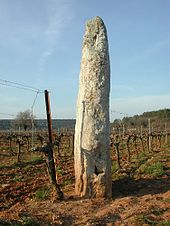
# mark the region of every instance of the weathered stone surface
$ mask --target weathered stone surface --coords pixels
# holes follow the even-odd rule
[[[95,18],[87,22],[85,34],[83,42],[81,67],[80,74],[79,89],[77,105],[77,115],[75,131],[75,146],[74,150],[75,166],[75,175],[76,179],[75,186],[76,195],[77,194],[83,197],[111,197],[111,166],[109,144],[109,104],[110,82],[110,70],[107,34],[105,26],[103,22],[99,17],[95,17]]]

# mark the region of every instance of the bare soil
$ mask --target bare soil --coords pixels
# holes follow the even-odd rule
[[[23,154],[21,163],[16,164],[16,156],[12,156],[7,150],[1,150],[0,155],[0,225],[89,225],[137,225],[170,225],[170,163],[170,147],[164,147],[159,152],[155,152],[144,162],[152,165],[155,159],[163,164],[164,168],[164,173],[160,176],[154,176],[145,174],[137,171],[133,177],[129,177],[128,174],[120,171],[113,174],[113,196],[111,200],[99,199],[85,199],[75,196],[74,191],[74,178],[73,157],[62,157],[57,162],[57,168],[58,180],[64,193],[64,201],[55,201],[52,190],[48,196],[42,197],[37,194],[38,189],[48,187],[50,191],[50,184],[45,162],[41,156],[41,154],[37,155],[28,152]]]

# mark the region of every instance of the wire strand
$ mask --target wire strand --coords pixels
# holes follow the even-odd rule
[[[120,111],[111,110],[111,112],[112,114],[117,113],[122,115],[129,116],[127,113],[119,112]]]
[[[32,105],[31,108],[33,112],[33,110],[34,106],[38,96],[39,92],[38,90],[37,92]]]
[[[4,113],[0,113],[0,115],[9,116],[16,117],[16,115],[12,114]]]
[[[11,87],[20,89],[27,90],[35,92],[44,93],[44,91],[31,86],[24,85],[16,82],[8,81],[10,80],[5,80],[0,78],[0,84],[2,85]]]

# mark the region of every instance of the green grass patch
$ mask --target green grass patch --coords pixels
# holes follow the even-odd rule
[[[169,197],[163,200],[165,201],[163,202],[170,203],[170,197]]]
[[[156,216],[160,216],[168,209],[161,209],[160,207],[156,206],[152,209],[151,208],[151,213],[155,215]]]
[[[142,152],[139,154],[138,163],[140,165],[145,164],[148,159],[148,158],[144,152]]]
[[[27,171],[31,170],[33,166],[31,165],[26,165],[24,169]]]
[[[144,159],[140,159],[138,165],[139,163],[139,166],[146,163],[147,159],[146,158]]]
[[[159,225],[162,226],[170,226],[170,220],[167,220],[159,222]]]
[[[34,166],[38,164],[44,163],[46,161],[44,160],[39,156],[33,156],[33,157],[27,160],[26,160],[22,163],[20,163],[21,167],[23,167],[28,170],[32,168]]]
[[[146,168],[145,170],[146,174],[152,175],[154,177],[158,177],[162,176],[165,172],[163,166],[163,164],[159,162],[155,162],[157,163],[154,163],[151,165],[147,167]]]
[[[111,167],[111,171],[113,175],[118,169],[117,163],[115,162],[113,162]]]
[[[126,149],[126,144],[125,143],[121,143],[121,149]]]
[[[35,155],[29,157],[31,158],[25,161],[27,163],[29,163],[32,164],[30,163],[35,164],[42,162],[42,160],[43,162],[42,157]]]
[[[152,219],[153,218],[147,215],[142,214],[138,216],[137,217],[137,222],[143,225],[144,224],[150,225],[153,226],[157,225],[157,222],[156,221]]]
[[[57,175],[62,175],[63,171],[61,167],[61,166],[58,165],[56,168],[56,171]]]
[[[40,223],[36,222],[38,221],[36,220],[31,217],[27,216],[23,216],[21,222],[22,220],[22,225],[29,226],[40,226]]]
[[[36,190],[35,194],[35,198],[38,200],[45,200],[49,198],[50,197],[51,189],[47,186],[43,186],[45,187],[42,187],[37,190]]]
[[[7,165],[4,164],[0,165],[0,170],[6,168],[6,166]]]
[[[72,179],[68,179],[64,181],[63,184],[64,185],[69,185],[73,184],[73,180]]]
[[[31,217],[24,217],[26,216],[23,217],[17,221],[18,220],[6,220],[0,219],[0,225],[5,226],[24,226],[22,225],[27,226],[39,226],[43,225],[36,220]]]
[[[146,153],[142,152],[139,153],[139,158],[146,158],[147,157]]]
[[[25,180],[21,177],[17,176],[15,176],[13,180],[15,182],[21,182]]]
[[[164,168],[162,163],[158,161],[159,162],[146,162],[146,163],[141,165],[138,170],[138,173],[143,174],[145,174],[153,177],[154,178],[163,176],[165,172]]]

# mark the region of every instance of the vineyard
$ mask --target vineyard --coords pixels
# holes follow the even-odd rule
[[[112,200],[101,200],[97,199],[86,200],[82,200],[74,195],[74,132],[65,130],[59,132],[53,131],[53,147],[55,167],[56,167],[57,181],[64,195],[64,201],[55,201],[48,173],[45,155],[45,151],[35,151],[47,149],[48,143],[48,133],[45,131],[38,131],[33,134],[30,132],[22,132],[0,131],[0,178],[1,182],[0,193],[0,225],[145,225],[169,225],[169,219],[170,192],[169,194],[170,183],[169,179],[170,171],[169,159],[170,155],[170,134],[166,132],[155,132],[149,133],[144,130],[142,134],[134,132],[114,133],[110,133],[110,148],[112,163],[113,195]]]

